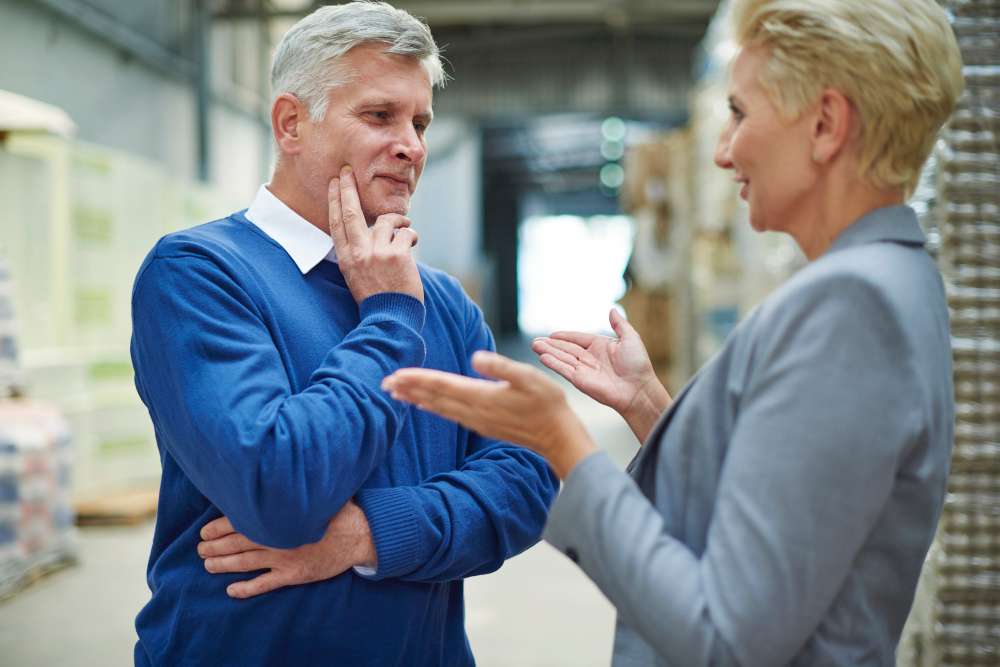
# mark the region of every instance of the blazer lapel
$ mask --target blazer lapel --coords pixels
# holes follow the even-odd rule
[[[646,496],[651,498],[653,490],[652,477],[648,472],[655,468],[647,465],[647,461],[656,460],[656,453],[661,445],[662,435],[683,399],[684,399],[700,373],[696,373],[684,387],[669,407],[659,418],[651,430],[649,435],[635,456],[626,468],[626,473],[632,477]]]

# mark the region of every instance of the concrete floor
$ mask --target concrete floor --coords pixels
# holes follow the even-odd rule
[[[145,582],[145,567],[152,531],[152,522],[138,527],[87,529],[80,531],[81,564],[47,576],[0,605],[0,667],[44,666],[77,667],[131,665],[135,635],[132,620],[149,595]],[[614,614],[612,607],[591,582],[567,559],[543,542],[505,564],[498,572],[467,581],[467,629],[478,664],[484,667],[584,667],[609,665]],[[567,394],[595,438],[623,466],[635,452],[636,442],[616,414],[568,388]]]

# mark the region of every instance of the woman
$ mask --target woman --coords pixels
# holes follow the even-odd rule
[[[383,383],[392,395],[493,437],[519,442],[544,455],[565,484],[550,513],[545,538],[579,564],[619,610],[614,664],[894,665],[894,652],[943,503],[954,415],[947,308],[943,287],[912,209],[902,205],[962,87],[960,55],[946,17],[933,0],[844,0],[737,0],[734,12],[740,51],[733,64],[730,90],[731,118],[719,141],[715,161],[741,184],[754,229],[788,232],[811,262],[739,324],[722,349],[672,401],[658,382],[634,329],[612,313],[616,339],[564,332],[535,342],[541,361],[589,395],[619,411],[644,445],[625,474],[598,450],[554,383],[532,367],[478,352],[473,366],[496,383],[418,369],[400,370]]]

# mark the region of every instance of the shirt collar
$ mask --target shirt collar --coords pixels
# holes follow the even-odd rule
[[[295,263],[302,274],[306,274],[324,260],[336,263],[336,255],[331,238],[291,209],[268,189],[266,185],[261,185],[254,200],[244,215],[251,222],[282,247]]]
[[[905,205],[895,205],[870,211],[846,228],[838,235],[829,248],[830,252],[853,246],[878,242],[893,242],[917,245],[925,245],[926,239],[913,209]]]

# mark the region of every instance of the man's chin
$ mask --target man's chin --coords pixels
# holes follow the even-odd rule
[[[378,206],[370,208],[365,207],[365,216],[369,225],[372,225],[380,216],[392,214],[406,216],[409,209],[409,200],[403,201],[387,201],[381,202]]]

